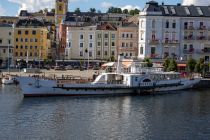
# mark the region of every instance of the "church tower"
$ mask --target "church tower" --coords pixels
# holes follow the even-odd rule
[[[55,9],[55,23],[58,27],[59,25],[62,21],[64,18],[65,20],[66,14],[68,11],[68,0],[56,0]]]

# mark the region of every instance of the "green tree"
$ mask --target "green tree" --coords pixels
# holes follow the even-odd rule
[[[195,68],[196,62],[194,59],[190,58],[187,63],[188,68],[189,72],[194,72]]]
[[[50,10],[52,11],[50,12],[55,13],[55,9],[54,8]]]
[[[171,59],[167,69],[167,71],[177,71],[177,64],[175,60],[173,59]]]
[[[147,67],[152,67],[153,65],[153,64],[150,58],[146,58],[142,61],[147,63]]]
[[[203,58],[199,58],[201,59],[196,63],[195,68],[195,72],[202,73],[203,73],[205,65],[204,63],[204,59]]]
[[[76,8],[74,12],[77,13],[81,13],[80,8]]]
[[[42,11],[44,11],[44,13],[48,13],[48,9],[46,8]]]
[[[164,70],[165,71],[167,71],[168,68],[170,63],[170,59],[168,58],[166,58],[163,64]]]
[[[136,8],[134,10],[130,10],[129,13],[131,15],[135,15],[139,14],[140,10]]]
[[[123,14],[129,14],[129,13],[128,9],[124,9],[123,12]]]
[[[96,9],[94,8],[90,8],[89,12],[94,13],[96,13]]]

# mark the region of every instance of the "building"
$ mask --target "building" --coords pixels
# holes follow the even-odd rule
[[[14,24],[15,23],[19,20],[19,17],[7,16],[0,16],[0,23]]]
[[[209,63],[210,51],[210,10],[209,6],[193,6],[195,5],[185,6],[180,4],[174,5],[165,5],[163,2],[160,6],[156,1],[147,2],[145,8],[140,12],[139,25],[139,53],[138,57],[144,59],[142,58],[149,57],[155,59],[160,59],[168,57],[183,61],[190,60],[188,59],[193,58],[197,60],[204,57],[206,63]]]
[[[96,59],[101,60],[106,60],[113,61],[117,59],[117,44],[118,40],[117,27],[109,23],[106,24],[97,26],[96,39]]]
[[[9,61],[9,64],[11,64],[13,56],[14,39],[14,34],[13,36],[14,30],[14,29],[12,25],[11,24],[1,23],[0,24],[0,67],[3,66],[7,66]]]
[[[123,25],[117,29],[118,33],[118,39],[117,52],[118,56],[120,54],[124,56],[126,58],[137,58],[138,56],[138,25],[131,22],[132,23],[123,23]]]
[[[67,38],[66,42],[67,46],[65,50],[65,59],[70,60],[86,60],[90,59],[91,60],[95,60],[96,58],[96,54],[95,50],[96,50],[95,42],[96,38],[95,39],[96,33],[96,26],[94,25],[95,26],[90,26],[72,27],[67,27]]]
[[[15,26],[14,31],[14,60],[21,60],[19,59],[27,60],[28,58],[28,61],[41,60],[52,59],[52,52],[51,45],[52,41],[50,37],[50,32],[49,28],[45,25],[45,23],[36,19],[20,19]]]

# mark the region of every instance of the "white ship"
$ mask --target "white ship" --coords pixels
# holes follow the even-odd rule
[[[66,96],[87,95],[113,95],[136,94],[141,94],[150,92],[155,93],[160,92],[182,90],[192,88],[195,84],[199,83],[201,79],[199,76],[195,77],[187,78],[182,78],[180,73],[176,72],[164,72],[160,70],[162,69],[156,68],[149,68],[145,67],[145,63],[141,63],[133,62],[131,66],[127,70],[127,72],[121,69],[121,65],[119,64],[116,72],[106,72],[99,74],[93,82],[85,83],[78,83],[75,81],[81,81],[81,79],[75,79],[72,77],[65,77],[59,78],[52,80],[36,77],[17,77],[21,88],[25,97],[44,96]]]

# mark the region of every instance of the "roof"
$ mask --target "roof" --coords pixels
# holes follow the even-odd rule
[[[133,22],[123,22],[122,27],[134,27],[138,28],[138,25]]]
[[[21,19],[16,23],[16,27],[22,26],[27,27],[35,26],[36,28],[36,26],[40,27],[44,27],[45,26],[44,22],[34,18],[32,19]]]
[[[117,29],[117,27],[116,27],[110,23],[105,23],[107,24],[99,25],[97,26],[97,30],[109,30],[116,31]]]
[[[179,4],[179,3],[176,5],[164,5],[163,2],[160,6],[157,2],[153,1],[149,1],[151,2],[147,2],[145,8],[144,6],[143,12],[147,12],[148,14],[146,15],[156,15],[153,13],[158,12],[160,12],[162,16],[166,16],[187,17],[210,17],[210,6],[196,6],[192,5],[188,6]]]

